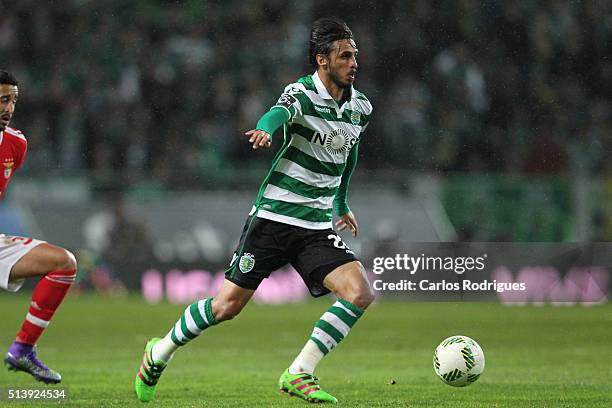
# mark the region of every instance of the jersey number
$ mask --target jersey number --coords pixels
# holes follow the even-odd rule
[[[341,249],[347,251],[345,252],[349,253],[353,254],[353,252],[342,240],[338,235],[334,234],[331,234],[327,236],[328,239],[333,240],[333,244],[335,248]]]

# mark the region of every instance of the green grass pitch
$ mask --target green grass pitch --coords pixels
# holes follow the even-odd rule
[[[371,307],[340,347],[325,358],[317,370],[322,386],[338,398],[343,407],[612,407],[612,304],[589,307],[507,307],[494,303],[429,303],[381,301]],[[156,400],[148,405],[137,402],[133,392],[133,381],[145,342],[151,335],[163,335],[183,310],[185,306],[168,304],[148,305],[138,298],[114,299],[86,296],[69,296],[39,344],[39,354],[44,361],[61,372],[71,399],[60,406],[89,407],[302,407],[308,403],[276,393],[276,380],[305,342],[314,323],[331,302],[331,298],[304,303],[280,306],[250,304],[235,320],[212,328],[181,350],[175,357],[161,379]],[[432,352],[441,340],[456,333],[475,338],[485,350],[486,366],[484,374],[474,385],[456,389],[443,384],[432,370]],[[25,296],[2,293],[0,297],[0,339],[3,349],[8,347],[24,316],[29,299]],[[22,373],[12,373],[0,370],[0,387],[29,388],[43,386]],[[0,401],[0,406],[46,406],[40,403],[21,403]]]

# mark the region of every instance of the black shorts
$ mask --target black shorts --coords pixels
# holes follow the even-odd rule
[[[255,290],[264,279],[269,277],[271,273],[287,264],[291,264],[301,276],[312,295],[317,298],[330,292],[323,284],[324,277],[339,266],[357,260],[352,251],[332,229],[320,230],[312,230],[251,216],[247,220],[239,243],[229,268],[225,271],[226,279],[243,288]]]

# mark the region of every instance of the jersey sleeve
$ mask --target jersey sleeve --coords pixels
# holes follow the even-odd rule
[[[14,150],[15,160],[15,166],[14,171],[15,171],[22,167],[25,160],[26,155],[28,146],[26,138],[20,133],[20,137],[15,138]]]
[[[369,124],[373,111],[373,107],[370,101],[366,98],[364,94],[359,93],[357,99],[358,106],[361,113],[362,120],[360,133],[363,134],[367,128]]]
[[[369,124],[369,120],[366,120],[364,124],[362,126],[360,132],[360,134],[363,134],[366,130]]]
[[[342,216],[348,213],[350,210],[347,197],[348,188],[353,172],[356,167],[358,156],[358,142],[352,148],[347,159],[346,166],[341,177],[341,182],[334,198],[334,208],[338,216]]]
[[[289,114],[289,121],[291,121],[295,118],[302,115],[302,107],[299,99],[305,97],[305,95],[300,84],[291,84],[286,87],[274,106],[272,107],[279,107],[283,108],[287,110]]]
[[[256,129],[264,131],[270,135],[270,142],[273,134],[276,130],[290,119],[289,114],[287,110],[277,106],[273,106],[268,112],[261,117],[256,125]]]

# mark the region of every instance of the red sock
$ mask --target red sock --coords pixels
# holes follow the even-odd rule
[[[50,272],[42,278],[36,286],[33,293],[28,314],[19,333],[17,335],[16,341],[23,343],[34,345],[48,325],[52,317],[64,298],[70,288],[76,277],[76,269],[69,270],[58,270]]]

